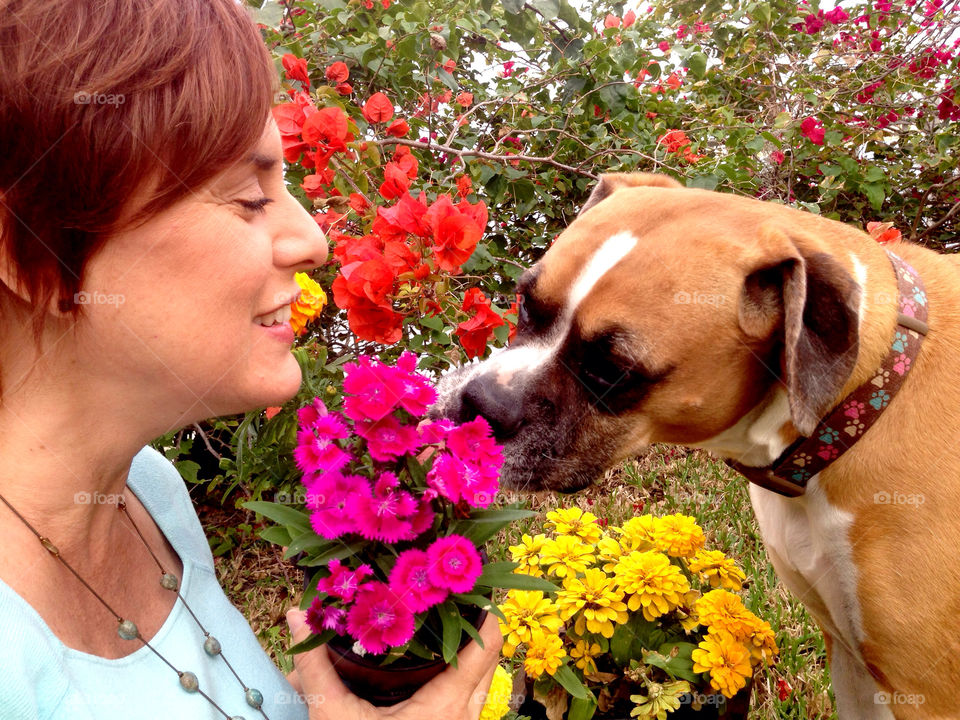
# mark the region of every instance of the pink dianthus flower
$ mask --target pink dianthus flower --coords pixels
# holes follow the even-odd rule
[[[448,589],[455,593],[465,593],[471,591],[482,571],[482,559],[477,549],[469,539],[458,534],[437,539],[427,550],[429,579],[435,586]]]
[[[415,426],[411,425],[402,425],[393,415],[389,415],[376,422],[358,422],[356,426],[356,432],[367,440],[367,446],[372,458],[377,461],[390,461],[412,452],[418,448],[421,442]]]
[[[372,493],[354,495],[348,500],[346,508],[356,524],[357,530],[364,538],[392,543],[414,538],[411,517],[419,510],[415,499],[409,492],[397,489],[398,481],[394,473],[386,472],[381,474]]]
[[[415,630],[415,619],[414,614],[392,588],[382,582],[372,582],[364,585],[363,589],[358,595],[354,604],[349,610],[347,616],[347,630],[360,644],[370,654],[382,654],[389,648],[403,645],[411,639]]]
[[[403,598],[409,609],[415,613],[423,611],[444,601],[449,593],[449,589],[436,587],[429,579],[428,564],[428,555],[425,551],[414,549],[401,552],[389,577],[389,584],[399,596]]]
[[[320,472],[335,473],[342,469],[349,463],[351,456],[329,438],[323,438],[319,437],[309,430],[300,430],[297,435],[297,445],[294,450],[294,457],[296,465],[305,473],[315,473]]]
[[[330,561],[327,567],[330,571],[330,575],[319,580],[317,584],[318,590],[348,603],[353,601],[357,592],[366,578],[373,576],[372,568],[368,564],[363,564],[355,570],[344,565],[340,559],[335,559]]]
[[[348,395],[344,402],[344,413],[356,422],[368,420],[376,422],[390,413],[402,398],[405,391],[402,379],[392,367],[373,361],[364,355],[355,363],[344,364],[345,376],[343,388]]]
[[[347,505],[349,499],[365,496],[369,497],[371,493],[369,483],[362,477],[351,475],[342,475],[338,473],[327,473],[320,475],[311,476],[303,480],[307,490],[306,504],[309,510],[313,511],[310,516],[311,525],[318,534],[327,539],[335,539],[345,534],[357,531],[357,526],[350,514]]]
[[[306,613],[306,621],[312,632],[318,635],[325,630],[331,629],[341,636],[346,630],[346,610],[325,603],[317,596],[311,604]]]

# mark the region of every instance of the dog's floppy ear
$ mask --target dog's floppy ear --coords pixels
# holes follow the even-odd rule
[[[801,435],[811,435],[822,417],[832,406],[855,368],[859,346],[858,315],[860,300],[860,288],[850,275],[825,249],[795,233],[788,233],[775,227],[766,227],[761,232],[764,256],[746,277],[738,308],[740,328],[751,338],[762,339],[777,333],[783,344],[780,375],[787,389],[792,422]]]
[[[593,190],[590,196],[578,214],[578,217],[595,205],[605,199],[618,189],[625,187],[647,186],[669,188],[683,188],[684,186],[669,176],[660,174],[639,173],[610,173],[601,175],[600,180]]]

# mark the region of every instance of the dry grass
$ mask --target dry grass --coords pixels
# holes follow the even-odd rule
[[[836,719],[822,637],[806,610],[781,585],[767,561],[747,494],[746,481],[703,453],[656,447],[644,456],[608,472],[596,486],[575,495],[538,494],[533,496],[505,493],[507,501],[526,499],[531,509],[544,511],[559,506],[580,506],[615,525],[642,511],[659,515],[680,512],[696,517],[706,532],[708,547],[722,550],[735,559],[747,575],[744,593],[745,605],[769,622],[776,632],[780,655],[777,665],[756,678],[750,720],[832,720]],[[284,611],[299,600],[303,576],[282,557],[280,549],[247,535],[232,551],[217,559],[218,576],[230,599],[246,614],[265,649],[286,673],[293,665],[283,650],[289,645],[284,618]],[[223,534],[223,529],[251,522],[253,517],[241,511],[229,512],[208,510],[200,513],[209,534]],[[543,523],[542,516],[510,528],[491,546],[493,559],[501,559],[507,545],[516,543],[523,532],[536,532]],[[783,702],[778,697],[783,682],[791,689]]]

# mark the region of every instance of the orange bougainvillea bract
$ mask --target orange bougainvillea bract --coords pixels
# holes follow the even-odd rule
[[[495,328],[504,325],[505,321],[491,306],[490,301],[478,288],[471,288],[466,292],[461,309],[468,313],[474,313],[472,317],[458,325],[455,333],[458,337],[468,357],[472,358],[483,355],[490,337],[493,333]]]
[[[369,122],[374,123],[388,122],[393,117],[394,111],[393,105],[387,96],[381,92],[377,92],[372,95],[363,106],[362,111],[363,115]]]

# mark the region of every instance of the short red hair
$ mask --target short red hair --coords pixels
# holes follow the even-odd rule
[[[28,297],[33,308],[34,332],[39,342],[44,314],[53,299],[75,314],[74,294],[81,289],[85,265],[107,236],[131,220],[145,220],[206,183],[256,144],[263,132],[277,84],[277,73],[255,24],[237,0],[0,0],[0,256],[5,258],[20,287],[0,288],[9,301],[13,290]],[[135,194],[147,193],[135,208],[131,202]]]

